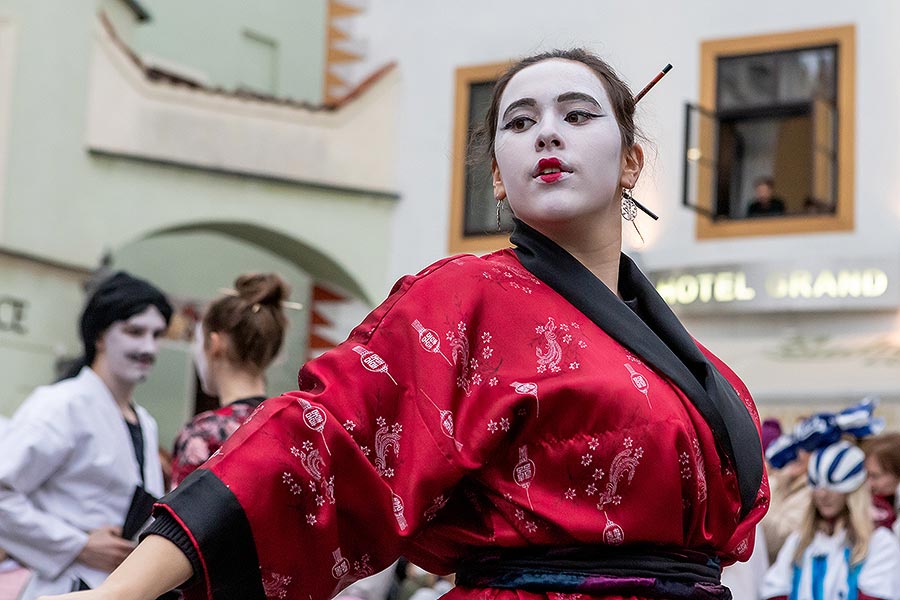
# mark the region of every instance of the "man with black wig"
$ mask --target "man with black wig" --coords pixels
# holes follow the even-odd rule
[[[87,301],[79,325],[84,348],[84,365],[76,376],[35,390],[18,409],[0,445],[0,547],[34,572],[22,600],[96,586],[133,550],[134,540],[123,538],[123,527],[150,497],[164,494],[162,472],[159,460],[157,424],[147,411],[133,402],[134,388],[148,376],[158,353],[159,339],[167,328],[173,310],[163,294],[150,283],[118,271],[101,283]]]

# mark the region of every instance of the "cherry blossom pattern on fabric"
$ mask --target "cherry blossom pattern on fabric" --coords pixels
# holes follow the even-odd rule
[[[468,334],[468,327],[465,321],[459,321],[455,329],[448,331],[445,337],[449,341],[453,361],[457,368],[457,376],[456,381],[458,388],[462,390],[466,396],[470,396],[476,388],[482,384],[487,376],[491,376],[487,383],[491,386],[497,385],[496,374],[498,370],[498,362],[494,354],[494,349],[492,345],[493,336],[490,332],[484,331],[475,336],[476,344],[472,347]]]

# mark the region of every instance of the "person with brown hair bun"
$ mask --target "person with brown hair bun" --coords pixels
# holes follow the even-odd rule
[[[248,417],[265,398],[265,371],[280,350],[288,322],[282,307],[290,292],[288,285],[276,274],[242,274],[235,282],[234,292],[225,295],[210,304],[196,330],[192,349],[194,361],[203,391],[219,398],[220,408],[198,414],[179,432],[174,444],[172,474],[172,489],[207,460]]]
[[[493,175],[494,200],[508,203],[517,219],[511,247],[484,256],[464,255],[447,258],[397,282],[390,295],[340,345],[302,366],[296,391],[266,400],[214,456],[157,505],[155,522],[134,555],[96,593],[71,599],[147,600],[178,584],[189,598],[260,600],[326,600],[354,581],[384,568],[401,555],[431,573],[457,575],[447,600],[558,600],[561,594],[607,599],[727,600],[731,593],[720,582],[721,565],[750,557],[755,527],[769,505],[758,418],[747,388],[731,370],[694,340],[636,265],[621,252],[623,219],[635,217],[632,193],[643,167],[643,152],[636,140],[634,95],[608,64],[585,50],[549,51],[517,62],[497,81],[482,136]]]

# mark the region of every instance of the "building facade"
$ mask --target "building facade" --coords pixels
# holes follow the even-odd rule
[[[896,34],[900,8],[893,3],[782,2],[606,3],[572,0],[549,7],[533,0],[487,3],[313,2],[250,15],[231,3],[199,3],[186,12],[171,3],[105,1],[87,5],[0,0],[0,369],[4,370],[0,411],[10,413],[30,388],[51,378],[56,357],[73,352],[81,283],[103,255],[161,284],[184,305],[209,300],[240,271],[262,267],[288,273],[297,300],[311,306],[316,298],[350,298],[357,309],[336,308],[333,320],[301,316],[271,392],[292,387],[299,363],[329,340],[314,328],[332,325],[330,337],[340,337],[364,309],[384,297],[395,279],[451,252],[494,250],[505,238],[466,227],[459,210],[493,208],[464,165],[465,135],[499,68],[514,58],[554,47],[584,46],[604,56],[637,91],[668,62],[675,67],[638,105],[648,162],[634,195],[661,218],[624,229],[626,245],[695,335],[744,377],[765,413],[790,418],[876,394],[883,399],[882,413],[900,426],[900,241],[900,38]],[[172,397],[156,417],[178,423],[189,410],[193,381],[183,342],[176,340],[148,394]],[[745,218],[754,180],[761,174],[776,175],[787,213],[766,220]],[[344,87],[334,93],[335,63],[340,61]],[[334,15],[350,15],[353,23],[335,22]]]

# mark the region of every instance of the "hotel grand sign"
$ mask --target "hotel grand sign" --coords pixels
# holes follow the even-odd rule
[[[885,259],[861,259],[823,262],[787,263],[760,263],[650,272],[648,276],[667,303],[681,312],[694,314],[734,312],[860,310],[884,310],[900,308],[900,261]]]

